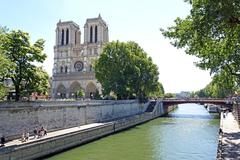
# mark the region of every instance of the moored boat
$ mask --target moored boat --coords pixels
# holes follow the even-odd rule
[[[208,112],[211,113],[218,113],[219,111],[219,109],[217,105],[209,104],[207,107]]]

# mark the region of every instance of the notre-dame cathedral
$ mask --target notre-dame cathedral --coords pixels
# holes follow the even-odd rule
[[[67,21],[63,22],[59,21],[56,28],[56,43],[54,47],[54,61],[52,81],[52,98],[76,98],[76,92],[83,88],[85,93],[85,97],[88,98],[93,95],[98,91],[101,93],[101,84],[96,80],[93,68],[93,63],[99,56],[103,48],[104,44],[109,41],[108,31],[108,27],[106,23],[100,15],[96,18],[91,18],[87,19],[84,28],[84,43],[81,42],[81,33],[79,25],[71,21]]]

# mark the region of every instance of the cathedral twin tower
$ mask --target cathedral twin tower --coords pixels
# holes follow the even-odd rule
[[[99,56],[105,43],[109,41],[108,31],[108,27],[105,21],[100,17],[100,15],[96,18],[91,18],[86,20],[86,24],[84,26],[84,41],[85,42],[81,43],[81,33],[80,29],[78,25],[72,21],[68,21],[64,22],[59,21],[57,24],[56,33],[56,43],[54,47],[54,61],[52,83],[52,98],[73,98],[77,97],[76,93],[81,89],[83,89],[85,93],[85,97],[88,98],[93,95],[98,91],[101,93],[101,85],[96,80],[93,68],[93,63]]]

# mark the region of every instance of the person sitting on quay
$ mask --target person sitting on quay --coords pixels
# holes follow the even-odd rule
[[[45,128],[44,130],[44,136],[48,135],[47,134],[47,130]]]
[[[21,140],[21,142],[25,142],[29,140],[29,133],[25,131],[22,135]]]
[[[33,131],[34,135],[34,140],[38,135],[38,131],[37,126]]]
[[[2,136],[1,139],[0,143],[1,141],[0,146],[0,147],[4,147],[5,145],[5,143],[6,141],[4,136]]]
[[[38,134],[39,138],[43,136],[47,135],[47,130],[42,126],[38,132]]]

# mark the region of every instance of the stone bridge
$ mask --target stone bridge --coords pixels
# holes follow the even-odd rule
[[[219,105],[227,107],[231,107],[233,105],[233,101],[228,99],[216,99],[210,98],[212,99],[206,98],[193,98],[179,99],[169,98],[167,99],[163,99],[162,101],[164,106],[176,105],[178,104],[191,103],[195,103],[203,105],[204,104],[212,104]]]

